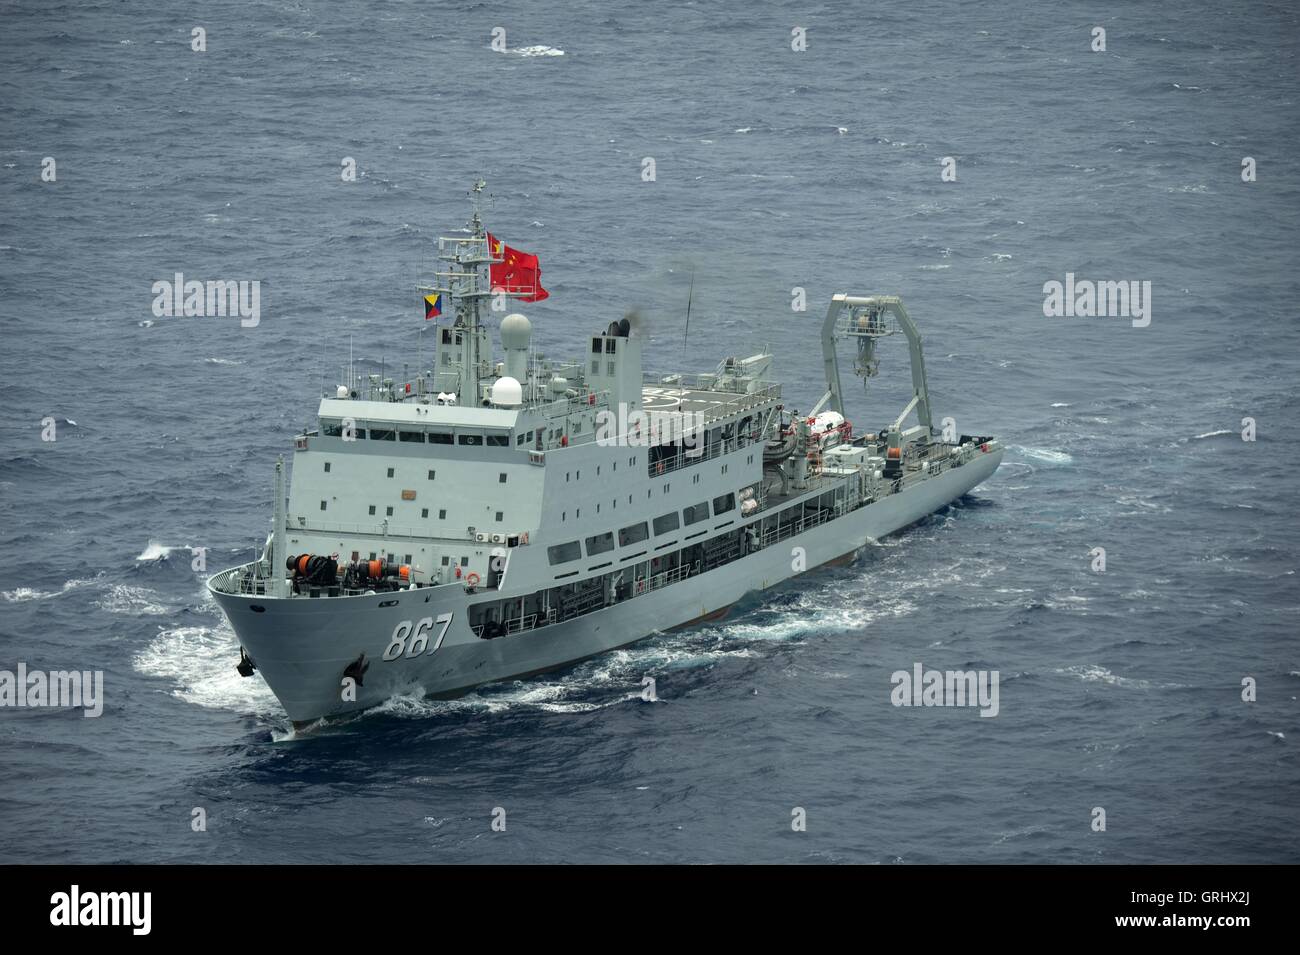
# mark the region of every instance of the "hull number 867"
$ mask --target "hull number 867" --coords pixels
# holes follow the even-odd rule
[[[413,658],[425,653],[432,654],[441,647],[453,617],[451,611],[435,617],[425,617],[414,623],[408,620],[400,622],[395,628],[389,643],[382,657],[383,661],[392,661],[402,657]],[[435,627],[440,628],[431,644],[430,635]]]

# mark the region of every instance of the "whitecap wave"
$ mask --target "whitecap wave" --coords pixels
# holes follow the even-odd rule
[[[566,55],[564,50],[543,45],[535,45],[526,47],[514,49],[509,51],[517,55],[525,57],[552,56],[562,56]]]
[[[158,594],[148,588],[126,585],[113,585],[109,592],[96,602],[96,606],[105,611],[133,615],[162,615],[170,612],[168,608],[157,602]]]
[[[1073,457],[1066,452],[1048,449],[1013,446],[1013,449],[1018,451],[1024,456],[1035,460],[1054,465],[1067,465],[1073,463]]]
[[[82,578],[68,580],[56,591],[42,591],[27,587],[18,587],[13,590],[0,593],[0,597],[9,602],[21,602],[46,599],[63,595],[70,591],[94,582],[94,578]]]
[[[1084,664],[1053,670],[1057,674],[1074,676],[1085,682],[1092,683],[1102,683],[1107,685],[1140,690],[1157,689],[1179,689],[1184,687],[1179,684],[1154,684],[1147,680],[1118,676],[1105,667],[1093,664]]]
[[[214,628],[198,625],[159,629],[157,636],[138,652],[132,661],[133,667],[140,673],[173,683],[172,695],[187,702],[208,708],[230,710],[270,719],[284,719],[283,710],[262,678],[241,678],[235,667],[238,657],[238,640],[225,621]]]
[[[136,557],[137,561],[145,562],[167,559],[173,551],[180,549],[189,550],[186,545],[163,545],[158,541],[150,539],[142,553]]]

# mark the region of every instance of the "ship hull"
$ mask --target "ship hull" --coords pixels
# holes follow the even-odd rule
[[[664,631],[720,614],[749,593],[771,587],[805,571],[849,557],[868,542],[892,534],[952,502],[988,478],[1001,462],[1002,450],[998,448],[957,467],[709,571],[560,623],[487,640],[469,629],[468,605],[477,598],[458,584],[347,597],[281,598],[225,593],[210,587],[241,643],[297,728],[325,717],[357,712],[397,695],[414,693],[435,697],[456,697],[484,684],[525,677],[561,668]],[[359,686],[351,687],[343,672],[364,654],[365,666]],[[423,629],[423,643],[409,637]]]

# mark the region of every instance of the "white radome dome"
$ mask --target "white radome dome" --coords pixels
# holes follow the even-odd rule
[[[340,385],[337,387],[336,394],[337,398],[341,399],[345,399],[349,397],[349,388],[345,385]]]
[[[521,313],[512,313],[503,318],[500,327],[500,337],[503,350],[527,350],[529,346],[531,337],[531,322]]]
[[[516,378],[506,376],[499,379],[493,384],[491,395],[491,404],[503,407],[519,407],[523,401],[522,386]]]

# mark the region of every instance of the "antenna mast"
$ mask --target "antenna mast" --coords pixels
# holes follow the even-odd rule
[[[686,313],[685,329],[683,343],[683,355],[685,358],[689,331],[689,323],[693,298],[693,283],[694,273],[692,269],[690,279],[690,283],[688,291],[688,303]]]

